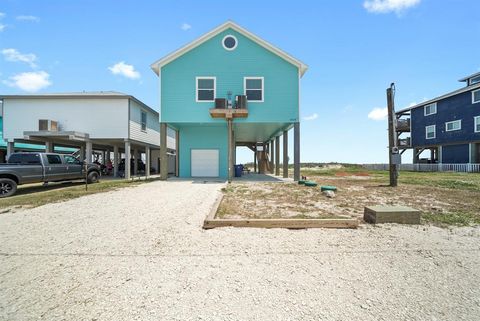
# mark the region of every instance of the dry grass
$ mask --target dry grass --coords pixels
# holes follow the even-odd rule
[[[392,188],[388,186],[388,173],[379,171],[371,172],[355,167],[350,168],[322,169],[303,169],[302,174],[321,185],[335,185],[338,189],[335,198],[328,198],[320,192],[320,187],[307,187],[293,183],[242,183],[234,182],[224,190],[225,196],[216,216],[223,218],[318,218],[347,217],[362,218],[365,205],[404,205],[419,209],[423,212],[423,218],[425,222],[441,225],[465,225],[480,224],[480,174],[450,173],[424,173],[402,172],[400,178],[398,188]]]

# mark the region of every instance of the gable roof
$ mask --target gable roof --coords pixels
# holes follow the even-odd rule
[[[255,35],[232,21],[229,20],[221,25],[186,45],[151,64],[152,70],[158,75],[161,67],[176,59],[186,53],[202,44],[222,32],[230,28],[240,33],[249,39],[280,57],[299,68],[300,74],[302,77],[308,68],[308,66],[292,56]]]
[[[473,78],[477,76],[480,76],[480,72],[476,72],[476,73],[470,75],[463,78],[458,81],[460,82],[464,82],[470,79],[471,78]]]

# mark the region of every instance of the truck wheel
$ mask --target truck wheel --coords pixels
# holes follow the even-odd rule
[[[14,195],[17,189],[17,185],[16,182],[10,179],[6,178],[1,178],[0,181],[0,198],[8,197]]]
[[[87,183],[91,184],[92,183],[97,183],[99,180],[99,176],[98,172],[94,171],[93,171],[89,173],[87,177]]]

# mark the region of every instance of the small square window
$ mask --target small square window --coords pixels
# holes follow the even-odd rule
[[[480,116],[476,116],[475,118],[474,116],[474,132],[476,133],[480,133]]]
[[[472,92],[472,104],[476,103],[480,103],[480,89],[478,90],[476,90]]]
[[[244,84],[245,94],[247,97],[247,101],[250,102],[263,102],[264,100],[264,78],[262,77],[245,77],[244,80]]]
[[[427,116],[438,113],[437,112],[437,105],[436,103],[432,103],[424,106],[424,115]]]
[[[432,139],[436,138],[436,129],[435,125],[429,125],[431,126],[426,126],[426,139]]]
[[[216,77],[197,77],[196,80],[196,101],[199,102],[213,102],[215,98],[216,81]]]

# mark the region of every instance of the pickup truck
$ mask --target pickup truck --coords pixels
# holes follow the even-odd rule
[[[10,155],[6,164],[0,164],[0,198],[11,196],[17,191],[17,185],[36,183],[42,183],[78,180],[86,178],[88,184],[98,182],[100,175],[100,169],[98,165],[94,164],[86,164],[87,175],[85,175],[85,164],[73,156],[53,153],[23,152],[21,153],[14,153]]]

